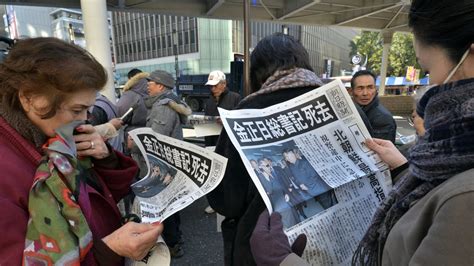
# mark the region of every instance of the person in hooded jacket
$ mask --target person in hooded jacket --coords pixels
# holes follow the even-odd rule
[[[127,140],[128,132],[134,129],[146,126],[146,122],[147,108],[145,107],[144,100],[148,95],[148,87],[146,78],[149,76],[149,73],[140,71],[139,69],[131,69],[127,75],[129,80],[127,82],[124,86],[122,95],[118,102],[117,101],[118,115],[119,117],[125,114],[129,109],[129,108],[133,108],[132,113],[126,116],[123,120],[126,125],[124,129],[125,134],[125,138]]]
[[[183,139],[183,131],[182,126],[187,122],[187,118],[193,111],[171,91],[175,85],[175,81],[169,72],[158,70],[151,72],[148,78],[148,89],[149,97],[145,99],[145,105],[149,111],[146,120],[146,126],[151,127],[153,131],[174,138],[181,140]],[[182,241],[180,228],[180,220],[179,211],[177,213],[166,219],[163,223],[165,227],[163,234],[165,241],[169,248],[172,257],[180,257],[185,254],[181,246]]]

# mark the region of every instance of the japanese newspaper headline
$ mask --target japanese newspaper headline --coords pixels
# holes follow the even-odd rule
[[[132,189],[139,201],[141,216],[143,222],[149,222],[162,221],[173,214],[189,205],[193,202],[214,189],[220,182],[224,176],[227,159],[211,151],[201,147],[156,133],[150,128],[139,128],[129,132],[145,159],[148,171],[145,177],[132,185]]]
[[[233,144],[237,148],[247,170],[270,212],[277,211],[281,213],[285,231],[291,242],[301,233],[308,235],[308,244],[302,257],[312,264],[323,265],[343,265],[349,262],[352,254],[370,222],[372,215],[391,187],[391,179],[387,167],[376,154],[365,146],[364,140],[371,137],[341,81],[334,81],[328,84],[285,102],[263,109],[247,109],[230,111],[219,109],[221,120]]]

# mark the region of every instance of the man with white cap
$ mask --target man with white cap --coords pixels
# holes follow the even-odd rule
[[[220,107],[227,110],[231,110],[235,108],[241,99],[240,95],[227,89],[226,76],[222,71],[217,70],[211,72],[208,77],[208,80],[205,85],[209,86],[211,93],[209,97],[206,101],[204,107],[204,111],[205,115],[212,116],[220,116],[216,107]],[[205,136],[205,146],[216,146],[217,141],[219,137],[218,135],[214,136]],[[209,206],[205,208],[205,213],[212,213],[215,211]],[[217,123],[222,123],[219,119]]]
[[[208,80],[205,85],[209,86],[211,93],[204,106],[204,111],[205,115],[214,116],[219,116],[217,108],[218,107],[228,110],[234,109],[240,101],[241,99],[240,95],[227,89],[226,76],[222,71],[217,70],[211,72],[208,77]],[[205,142],[206,146],[215,146],[217,142],[218,136],[209,136],[205,138]]]

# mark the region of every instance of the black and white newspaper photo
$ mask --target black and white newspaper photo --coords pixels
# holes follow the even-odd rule
[[[156,133],[150,128],[140,128],[129,132],[145,159],[148,171],[145,177],[132,185],[132,189],[139,202],[141,218],[143,222],[149,222],[162,221],[173,214],[189,205],[196,200],[213,190],[220,182],[224,175],[227,162],[227,159],[211,151],[201,147]]]
[[[351,256],[367,227],[374,212],[391,187],[391,178],[387,167],[376,154],[367,148],[364,142],[370,135],[343,84],[337,80],[293,99],[264,109],[247,109],[230,111],[219,109],[220,117],[233,145],[237,148],[245,166],[270,212],[276,211],[281,213],[285,231],[292,242],[300,232],[308,235],[308,243],[302,258],[315,265],[346,265],[350,260]]]

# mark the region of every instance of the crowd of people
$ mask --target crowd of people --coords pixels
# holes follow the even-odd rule
[[[161,223],[148,224],[135,221],[124,222],[116,203],[124,199],[127,214],[134,196],[129,186],[148,172],[144,159],[127,133],[135,128],[148,127],[157,133],[183,140],[183,128],[192,109],[172,91],[176,83],[171,74],[162,70],[145,73],[137,69],[130,70],[122,97],[115,105],[99,93],[107,81],[106,70],[84,49],[54,38],[33,38],[15,41],[0,68],[0,167],[4,173],[0,183],[0,209],[5,215],[0,221],[1,237],[0,265],[80,265],[124,265],[126,258],[137,260],[144,258],[162,234],[172,257],[184,256],[180,214],[176,213]],[[394,146],[396,126],[391,114],[378,100],[374,74],[364,70],[354,74],[349,92],[361,117],[373,138],[365,141],[366,146],[376,152],[390,167],[394,187],[376,212],[352,259],[353,265],[474,265],[473,248],[474,158],[474,5],[473,1],[413,0],[409,15],[409,24],[415,36],[414,46],[420,65],[430,73],[430,80],[434,85],[418,96],[413,118],[417,132],[417,141],[403,154]],[[307,238],[302,234],[291,247],[283,229],[337,203],[333,190],[319,175],[296,147],[285,147],[267,156],[254,155],[250,163],[275,209],[270,215],[264,203],[237,150],[224,129],[220,136],[206,139],[206,144],[228,159],[225,175],[218,187],[206,196],[211,208],[226,218],[221,223],[225,265],[308,265],[301,257]],[[218,115],[217,107],[228,109],[262,109],[296,97],[323,85],[311,67],[306,49],[291,36],[277,33],[263,38],[253,50],[250,59],[251,94],[243,98],[227,89],[225,74],[220,70],[209,73],[207,84],[211,93],[205,107],[205,115]],[[166,187],[177,173],[167,166],[155,161],[150,172],[152,179],[137,194]],[[283,221],[280,212],[293,214],[293,221]]]

